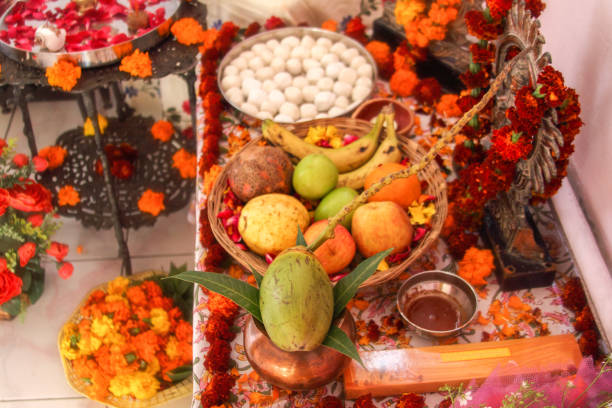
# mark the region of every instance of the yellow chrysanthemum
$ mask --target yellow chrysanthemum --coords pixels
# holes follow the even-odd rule
[[[150,313],[150,317],[152,326],[152,330],[157,334],[162,335],[166,334],[170,328],[170,324],[167,313],[164,309],[160,308],[153,308]]]
[[[395,12],[395,16],[398,24],[404,26],[410,23],[416,19],[425,9],[426,5],[422,0],[401,0],[396,3]]]
[[[118,345],[120,346],[125,344],[126,342],[125,337],[118,332],[114,331],[107,334],[107,335],[103,340],[104,344]]]
[[[108,316],[104,315],[103,316],[94,318],[91,325],[91,332],[96,336],[101,339],[110,334],[111,333],[115,332],[115,328],[112,320]]]
[[[70,360],[74,360],[78,358],[80,354],[77,344],[78,342],[77,338],[78,334],[78,330],[76,325],[72,323],[68,323],[64,328],[63,334],[62,338],[60,342],[60,352],[66,359]]]
[[[130,386],[132,394],[138,399],[144,400],[152,398],[157,392],[160,386],[159,381],[152,375],[145,372],[137,372],[131,375],[131,382]]]
[[[129,284],[129,280],[126,278],[121,276],[116,278],[108,283],[108,294],[115,294],[119,295],[123,294],[126,290]]]
[[[85,122],[83,128],[83,130],[84,136],[94,136],[95,134],[92,120],[88,117]],[[105,134],[104,133],[108,125],[108,122],[106,118],[100,114],[98,114],[98,122],[101,134]]]
[[[85,355],[92,354],[99,349],[102,344],[102,342],[99,338],[88,333],[82,335],[78,342],[78,347],[80,351],[81,355]]]
[[[131,378],[129,374],[121,374],[117,375],[110,380],[109,391],[114,395],[118,397],[129,395],[131,391]]]
[[[155,357],[153,357],[151,361],[147,363],[147,368],[143,371],[148,374],[153,375],[157,374],[160,370],[160,365],[159,360]]]
[[[124,304],[129,305],[129,303],[127,299],[123,296],[119,294],[115,294],[111,295],[107,295],[105,298],[105,302],[108,303],[116,302],[120,301],[126,303]]]
[[[166,345],[165,351],[169,358],[172,360],[180,356],[180,351],[178,347],[179,343],[175,336],[170,336]]]

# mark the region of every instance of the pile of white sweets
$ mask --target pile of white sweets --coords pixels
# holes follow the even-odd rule
[[[226,66],[222,73],[221,85],[225,95],[230,102],[244,112],[260,119],[270,119],[282,123],[289,123],[320,118],[335,117],[346,111],[349,106],[363,101],[372,91],[373,68],[369,61],[354,46],[339,42],[333,43],[330,39],[323,37],[316,39],[309,35],[305,35],[300,39],[295,36],[288,36],[279,41],[275,39],[253,45],[250,50],[243,51]]]

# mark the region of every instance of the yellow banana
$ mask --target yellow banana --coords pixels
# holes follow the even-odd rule
[[[371,159],[362,166],[350,172],[339,174],[337,187],[349,187],[355,189],[363,188],[366,178],[370,172],[380,164],[392,162],[399,163],[401,159],[401,155],[394,127],[394,114],[387,114],[385,122],[386,126],[386,137],[380,144]]]
[[[362,165],[370,159],[375,152],[378,145],[378,139],[383,123],[383,115],[379,115],[374,125],[368,134],[353,142],[345,146],[336,149],[320,147],[307,142],[295,135],[289,130],[270,120],[265,120],[262,124],[262,134],[265,139],[281,148],[288,153],[300,159],[310,154],[324,154],[335,164],[338,169],[339,173],[351,171]]]

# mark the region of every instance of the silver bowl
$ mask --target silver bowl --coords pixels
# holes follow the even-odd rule
[[[230,51],[225,55],[220,63],[217,77],[218,87],[225,100],[233,107],[240,112],[247,114],[237,106],[230,102],[221,85],[224,69],[242,52],[249,49],[254,45],[260,43],[264,43],[272,39],[282,40],[284,38],[290,36],[295,36],[299,38],[309,35],[315,39],[323,37],[330,39],[333,42],[341,42],[358,50],[359,54],[365,58],[372,68],[372,86],[368,95],[361,100],[355,101],[340,113],[338,115],[328,116],[330,118],[344,116],[350,113],[362,103],[370,97],[376,86],[377,70],[376,62],[363,45],[351,38],[342,34],[318,28],[306,27],[287,27],[268,31],[255,35],[244,40],[232,47]]]
[[[397,307],[400,314],[409,327],[424,337],[432,337],[436,338],[457,336],[467,326],[471,323],[476,316],[477,310],[477,295],[474,289],[467,281],[455,274],[443,271],[434,270],[422,272],[412,276],[405,281],[400,288],[397,295]],[[450,306],[457,313],[455,327],[447,329],[433,329],[434,322],[430,328],[423,327],[423,323],[412,321],[410,311],[412,307],[418,307],[416,302],[423,301],[424,297],[431,304],[437,300],[440,307],[436,310],[430,308],[428,318],[434,320],[444,311],[448,311]],[[420,307],[425,307],[423,302]],[[443,306],[448,310],[444,310]]]

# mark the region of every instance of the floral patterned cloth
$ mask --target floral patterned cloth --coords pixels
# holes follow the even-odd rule
[[[557,271],[556,281],[553,286],[512,292],[501,292],[494,276],[488,277],[488,284],[480,293],[479,306],[480,318],[471,324],[456,341],[460,343],[478,342],[500,338],[534,337],[543,332],[554,334],[573,333],[572,314],[562,306],[559,289],[566,280],[576,275],[571,256],[553,210],[548,205],[535,209],[535,219],[547,243]],[[411,274],[431,269],[456,270],[455,261],[449,254],[443,241],[439,239],[399,280],[391,281],[377,287],[362,290],[348,306],[357,324],[359,350],[377,350],[438,345],[438,341],[427,340],[409,331],[403,326],[395,305],[396,293],[403,280]],[[233,374],[239,376],[230,398],[233,407],[265,406],[280,407],[315,407],[321,398],[328,395],[333,395],[343,398],[343,385],[341,379],[319,389],[308,392],[290,393],[272,387],[252,372],[244,351],[242,336],[238,335],[232,343]],[[203,366],[204,357],[209,347],[203,334],[208,315],[206,295],[196,286],[194,317],[194,395],[192,407],[196,408],[200,406],[199,396],[209,380],[209,376]],[[223,143],[227,144],[227,137],[237,124],[248,126],[236,112],[225,112]],[[394,407],[399,396],[391,396],[385,398],[373,399],[376,407]],[[197,207],[201,209],[207,199],[203,193],[203,180],[197,179]],[[429,407],[435,407],[444,398],[441,393],[426,394],[426,402]],[[196,266],[203,271],[205,251],[198,242],[196,246]],[[386,93],[386,83],[379,81],[377,85],[380,93]],[[246,313],[237,320],[237,326],[242,327],[246,318]],[[521,318],[521,311],[530,310],[531,318]],[[198,126],[203,125],[203,114],[200,110]],[[198,135],[198,153],[202,144],[201,135]],[[257,135],[257,129],[251,128],[251,136]],[[354,402],[347,400],[345,406],[352,407]],[[220,159],[221,166],[227,159],[223,155]]]

